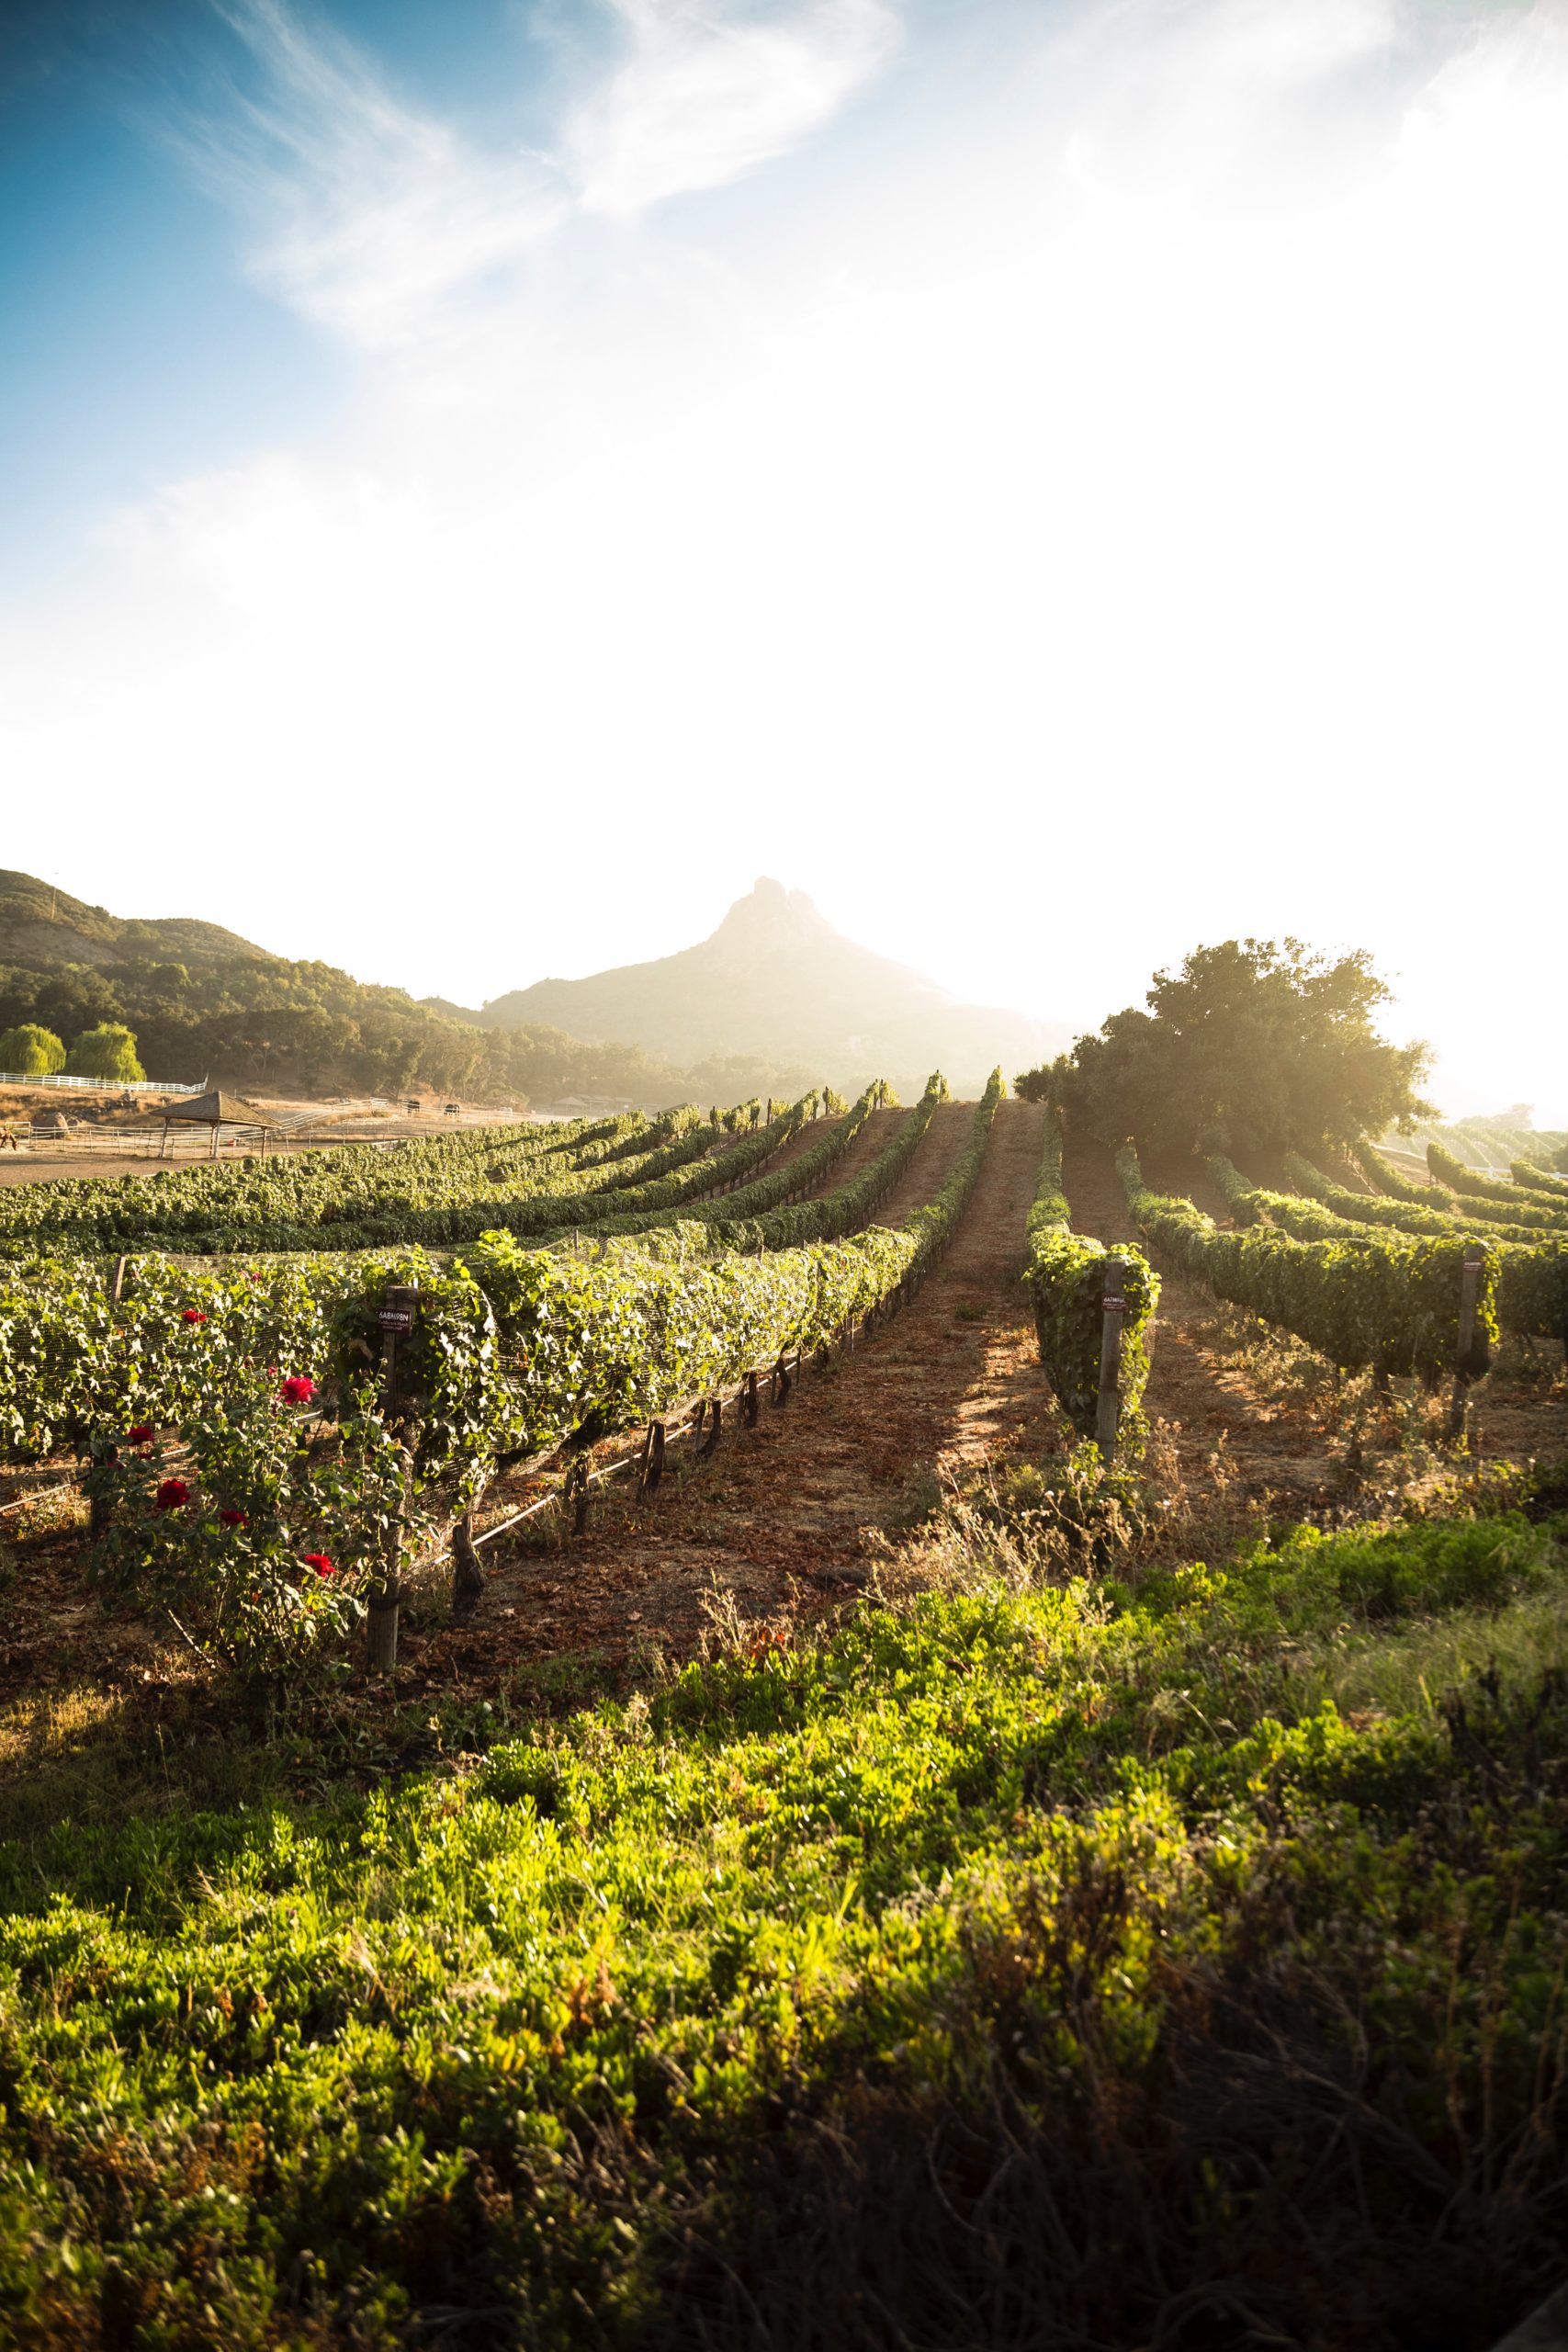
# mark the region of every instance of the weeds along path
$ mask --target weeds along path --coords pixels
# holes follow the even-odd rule
[[[1161,1263],[1161,1295],[1151,1340],[1151,1371],[1144,1406],[1151,1423],[1165,1422],[1181,1478],[1190,1486],[1234,1478],[1247,1492],[1288,1495],[1295,1508],[1323,1498],[1336,1484],[1338,1470],[1305,1418],[1259,1399],[1238,1371],[1226,1366],[1213,1349],[1217,1304],[1202,1288]],[[1074,1229],[1111,1244],[1139,1240],[1111,1151],[1107,1147],[1068,1139],[1064,1155],[1064,1178]],[[1228,1211],[1199,1164],[1166,1162],[1148,1155],[1145,1171],[1150,1185],[1189,1197],[1219,1222],[1231,1223]]]
[[[646,1503],[608,1487],[585,1536],[531,1550],[501,1539],[479,1614],[470,1626],[424,1636],[408,1657],[434,1675],[495,1672],[526,1657],[590,1649],[615,1657],[653,1640],[678,1656],[696,1645],[713,1593],[730,1593],[741,1616],[755,1621],[825,1608],[869,1581],[879,1531],[895,1531],[924,1515],[946,1479],[998,1461],[1061,1451],[1064,1435],[1041,1373],[1021,1278],[1025,1222],[1039,1169],[1043,1115],[1035,1106],[1006,1101],[999,1108],[976,1190],[949,1249],[912,1303],[824,1370],[807,1368],[786,1408],[765,1408],[758,1429],[730,1432],[712,1460],[680,1467]],[[932,1196],[964,1148],[974,1105],[952,1103],[942,1107],[881,1214],[891,1224]]]

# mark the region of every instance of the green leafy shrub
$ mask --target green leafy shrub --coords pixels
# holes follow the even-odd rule
[[[405,1502],[402,1452],[378,1419],[360,1419],[343,1431],[338,1456],[330,1464],[313,1460],[308,1438],[274,1374],[236,1367],[221,1393],[182,1419],[177,1444],[161,1431],[117,1449],[90,1473],[88,1488],[107,1523],[92,1556],[94,1578],[107,1590],[168,1612],[189,1636],[230,1663],[270,1677],[297,1672],[347,1631],[363,1610],[356,1587],[395,1550]]]
[[[1096,1426],[1104,1313],[1104,1246],[1096,1239],[1071,1233],[1069,1208],[1062,1188],[1062,1127],[1056,1111],[1047,1107],[1043,1159],[1028,1224],[1028,1257],[1025,1277],[1033,1310],[1042,1363],[1061,1408],[1080,1436],[1092,1436]],[[1132,1246],[1116,1251],[1123,1265],[1123,1310],[1120,1385],[1123,1422],[1134,1434],[1149,1369],[1145,1332],[1158,1299],[1159,1282],[1141,1250]]]
[[[102,2342],[109,2330],[182,2346],[515,2341],[558,2352],[816,2343],[890,2343],[1154,2344],[1171,2311],[1188,2337],[1483,2352],[1557,2273],[1568,2140],[1568,2041],[1562,2018],[1568,1692],[1551,1672],[1439,1680],[1410,1702],[1350,1713],[1302,1684],[1343,1662],[1348,1623],[1390,1662],[1480,1594],[1479,1638],[1562,1599],[1568,1574],[1551,1531],[1507,1521],[1304,1535],[1116,1597],[1088,1582],[866,1610],[830,1640],[692,1666],[658,1690],[539,1726],[474,1765],[357,1795],[73,1826],[0,1849],[0,1953],[6,2089],[0,2113],[0,2299],[19,2346]]]
[[[1568,1349],[1568,1236],[1521,1225],[1492,1223],[1490,1217],[1506,1214],[1488,1201],[1468,1199],[1451,1213],[1401,1197],[1390,1199],[1357,1194],[1333,1185],[1298,1154],[1287,1156],[1288,1171],[1322,1206],[1292,1203],[1278,1195],[1253,1194],[1261,1213],[1296,1234],[1332,1237],[1334,1227],[1324,1221],[1325,1215],[1348,1226],[1385,1225],[1417,1233],[1461,1235],[1485,1247],[1497,1265],[1496,1310],[1500,1329],[1523,1336],[1558,1338]],[[1451,1196],[1436,1189],[1412,1188],[1423,1201],[1451,1201]]]

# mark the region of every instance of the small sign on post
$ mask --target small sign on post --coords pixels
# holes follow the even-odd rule
[[[1469,1366],[1473,1345],[1481,1281],[1484,1264],[1484,1253],[1478,1244],[1467,1248],[1461,1268],[1461,1292],[1454,1379],[1445,1432],[1448,1442],[1457,1442],[1463,1432],[1470,1379]]]
[[[387,1555],[381,1573],[367,1591],[367,1664],[372,1674],[389,1674],[396,1668],[400,1610],[402,1529],[400,1513],[389,1532]],[[396,1423],[401,1412],[398,1359],[400,1339],[413,1333],[420,1302],[417,1285],[389,1285],[377,1314],[383,1339],[383,1415],[389,1423]]]
[[[1126,1302],[1124,1293],[1125,1261],[1119,1257],[1107,1257],[1103,1262],[1101,1306],[1102,1319],[1100,1377],[1096,1423],[1096,1440],[1103,1465],[1110,1468],[1114,1457],[1119,1423],[1121,1356]]]

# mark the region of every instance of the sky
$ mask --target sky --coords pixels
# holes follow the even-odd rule
[[[0,756],[6,863],[122,913],[204,915],[279,951],[467,1002],[690,944],[762,873],[808,892],[838,928],[972,998],[1092,1027],[1199,943],[1247,935],[1369,949],[1395,991],[1388,1028],[1438,1048],[1433,1092],[1455,1114],[1534,1102],[1539,1125],[1568,1125],[1562,985],[1568,709],[1568,326],[1560,254],[1568,205],[1568,0],[0,0]]]

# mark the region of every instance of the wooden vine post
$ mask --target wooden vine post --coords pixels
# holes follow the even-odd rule
[[[649,1423],[644,1449],[639,1484],[641,1493],[651,1494],[656,1490],[663,1476],[666,1447],[666,1427],[662,1420],[656,1419]]]
[[[1103,1465],[1109,1469],[1114,1458],[1119,1423],[1121,1360],[1125,1306],[1124,1284],[1125,1262],[1121,1257],[1107,1256],[1102,1268],[1102,1321],[1100,1363],[1095,1437]]]
[[[452,1532],[453,1575],[452,1600],[454,1618],[462,1620],[471,1616],[484,1589],[484,1577],[475,1543],[476,1505],[471,1501],[456,1521]]]
[[[389,1532],[381,1574],[371,1583],[367,1594],[367,1665],[371,1674],[390,1674],[395,1668],[397,1657],[403,1521],[400,1511]],[[394,1425],[399,1421],[401,1402],[399,1372],[399,1341],[412,1335],[417,1318],[419,1297],[417,1286],[397,1285],[388,1287],[378,1315],[383,1344],[382,1410],[387,1423]]]
[[[1461,1268],[1460,1305],[1455,1370],[1445,1433],[1449,1442],[1457,1442],[1463,1432],[1470,1380],[1468,1366],[1473,1344],[1481,1281],[1485,1258],[1480,1247],[1467,1247]]]

